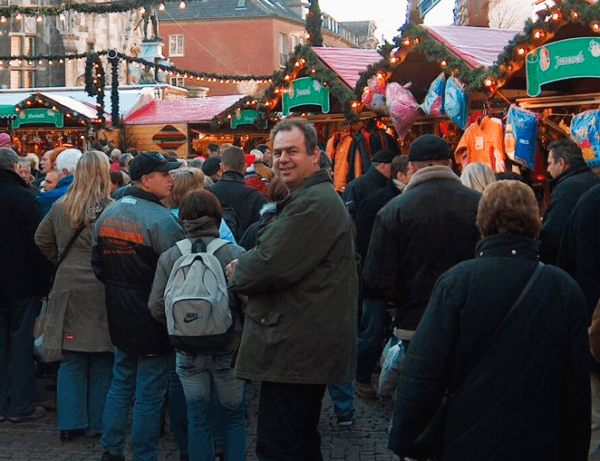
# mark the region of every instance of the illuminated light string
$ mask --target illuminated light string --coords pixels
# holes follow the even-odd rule
[[[157,69],[173,76],[182,77],[189,79],[194,79],[208,83],[235,84],[245,81],[255,81],[260,84],[268,84],[272,83],[273,75],[267,76],[245,75],[227,75],[186,70],[149,61],[139,58],[126,55],[118,52],[116,58],[141,67]],[[0,66],[15,62],[20,66],[24,61],[33,65],[34,61],[42,62],[47,61],[49,65],[54,65],[56,60],[62,65],[65,61],[76,60],[81,61],[94,54],[90,52],[82,53],[58,55],[40,55],[32,56],[26,55],[0,56]],[[109,50],[97,52],[98,56],[106,56]]]
[[[50,16],[59,16],[64,21],[64,12],[71,11],[82,13],[104,14],[109,13],[118,13],[144,9],[157,5],[160,12],[165,12],[164,0],[122,0],[120,1],[107,1],[100,3],[63,3],[59,5],[51,6],[28,6],[12,5],[0,7],[0,14],[5,18],[14,15],[16,20],[21,20],[24,15],[36,17],[38,22],[43,22],[43,17]],[[186,1],[181,0],[179,7],[186,8]]]

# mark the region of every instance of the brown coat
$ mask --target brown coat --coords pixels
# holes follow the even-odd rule
[[[91,227],[89,226],[82,231],[73,244],[67,256],[58,269],[50,296],[49,314],[62,303],[66,303],[63,337],[63,350],[90,352],[105,352],[114,350],[109,337],[104,285],[95,276],[91,264],[91,246],[92,236]],[[71,226],[61,201],[56,203],[40,224],[35,234],[35,242],[45,256],[55,263],[75,231]]]
[[[596,361],[600,362],[600,299],[593,313],[591,325],[588,329],[589,336],[590,342],[590,348],[592,355],[596,360]]]

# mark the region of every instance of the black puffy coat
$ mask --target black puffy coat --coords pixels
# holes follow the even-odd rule
[[[539,236],[540,244],[540,258],[543,263],[556,264],[561,238],[570,215],[581,196],[592,187],[600,183],[600,177],[596,176],[584,162],[580,162],[573,165],[551,181],[550,185],[552,189],[549,205],[544,216],[544,223]]]
[[[18,174],[12,171],[0,169],[0,247],[2,276],[0,280],[0,299],[25,299],[37,296],[44,296],[48,294],[50,287],[50,278],[54,267],[42,254],[35,244],[34,235],[37,228],[42,219],[41,207],[26,184]]]
[[[495,235],[481,241],[477,249],[478,259],[464,262],[444,273],[436,283],[428,308],[413,340],[408,347],[398,386],[393,428],[390,434],[390,448],[400,456],[432,416],[445,389],[449,388],[455,392],[449,404],[444,434],[442,461],[532,461],[586,461],[590,442],[590,387],[588,364],[589,347],[584,297],[579,287],[563,270],[547,265],[521,303],[508,317],[497,337],[494,333],[523,289],[538,262],[535,241],[529,238]],[[485,350],[491,337],[495,338],[489,349]]]
[[[435,282],[441,274],[456,264],[472,257],[479,237],[479,232],[476,226],[476,213],[481,194],[461,184],[460,180],[447,166],[430,166],[416,171],[401,195],[393,199],[381,209],[376,218],[363,271],[366,288],[372,297],[397,304],[396,327],[414,332],[425,309]]]
[[[580,198],[568,221],[562,238],[557,261],[557,265],[571,275],[579,284],[586,298],[588,318],[589,323],[600,296],[600,184],[592,188]]]

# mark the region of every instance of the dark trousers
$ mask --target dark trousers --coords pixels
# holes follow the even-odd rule
[[[262,382],[261,387],[258,414],[257,439],[256,453],[260,461],[323,461],[320,447],[321,440],[317,427],[319,421],[323,396],[326,388],[326,384],[294,384],[267,382]]]

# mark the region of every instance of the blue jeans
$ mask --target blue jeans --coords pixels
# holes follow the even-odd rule
[[[33,326],[41,307],[41,301],[38,297],[14,300],[0,300],[0,416],[9,417],[15,417],[24,416],[32,413],[36,405],[33,360]]]
[[[63,350],[63,356],[58,373],[57,390],[57,405],[59,430],[87,429],[92,434],[100,434],[102,430],[102,415],[107,394],[111,383],[113,363],[113,353],[109,352],[101,353],[79,352]]]
[[[171,426],[171,429],[175,437],[180,454],[188,454],[188,430],[187,407],[183,388],[179,377],[176,372],[175,355],[174,353],[168,376],[168,403]]]
[[[223,440],[223,448],[226,461],[245,461],[245,435],[246,383],[233,377],[232,354],[221,356],[193,356],[177,352],[177,369],[184,391],[188,408],[189,440],[189,461],[215,461],[214,440],[220,434]]]
[[[335,413],[338,418],[346,419],[351,417],[355,414],[354,393],[354,388],[352,383],[340,384],[342,385],[330,384],[328,386],[328,391],[333,404]]]
[[[389,326],[391,322],[391,318],[387,311],[387,303],[374,299],[365,298],[363,301],[363,312],[358,333],[357,358],[357,382],[365,384],[371,384],[371,377],[381,353],[386,330]]]
[[[115,346],[113,377],[106,400],[103,415],[103,435],[100,444],[113,455],[122,456],[124,451],[129,412],[135,396],[135,403],[133,411],[131,438],[131,449],[135,461],[156,461],[158,448],[161,416],[161,411],[166,395],[168,383],[168,372],[172,364],[172,355],[148,356],[140,356],[127,354]]]

